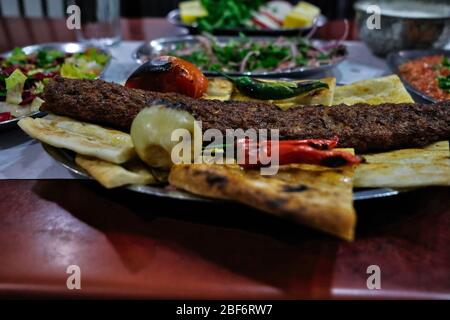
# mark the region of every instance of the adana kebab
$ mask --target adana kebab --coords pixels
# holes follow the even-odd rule
[[[225,129],[279,129],[281,139],[304,139],[315,138],[330,139],[336,136],[339,137],[339,147],[352,147],[358,152],[389,150],[410,147],[421,147],[440,140],[448,140],[450,136],[450,101],[433,104],[390,104],[370,105],[366,104],[327,106],[305,106],[283,110],[270,103],[203,100],[191,98],[180,94],[151,92],[127,88],[120,85],[97,80],[86,80],[55,78],[45,88],[43,98],[46,102],[40,109],[46,111],[84,121],[101,124],[128,131],[135,117],[142,109],[158,103],[165,105],[173,110],[187,111],[197,120],[202,121],[203,130],[213,128],[218,129],[225,133]]]

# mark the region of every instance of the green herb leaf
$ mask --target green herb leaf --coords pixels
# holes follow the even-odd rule
[[[438,85],[441,89],[445,90],[450,93],[450,74],[449,76],[443,77],[438,77]]]
[[[52,64],[55,60],[64,56],[64,53],[60,51],[56,50],[39,50],[37,54],[37,58],[36,63],[38,67],[44,68]]]
[[[8,64],[23,64],[27,62],[27,56],[21,48],[17,47],[18,48],[14,48],[11,52],[11,54],[6,60]]]
[[[444,56],[442,61],[442,65],[445,67],[450,68],[450,59],[446,56]]]

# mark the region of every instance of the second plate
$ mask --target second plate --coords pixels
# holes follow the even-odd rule
[[[145,42],[134,51],[132,55],[135,61],[141,64],[153,58],[154,57],[176,49],[182,46],[192,46],[196,45],[200,42],[196,36],[183,36],[181,37],[170,37],[157,39],[149,42]],[[347,58],[347,53],[335,58],[333,62],[317,66],[303,66],[277,71],[266,71],[260,72],[256,71],[250,72],[225,72],[228,74],[234,76],[239,76],[243,75],[261,77],[272,77],[276,78],[281,77],[297,77],[325,71],[334,67]],[[215,37],[219,43],[225,43],[232,39],[236,39],[236,37],[221,36],[223,37]],[[327,42],[313,39],[312,44],[316,46],[324,46]],[[261,37],[249,37],[256,41],[273,40],[273,38]],[[202,70],[207,76],[218,75],[218,73],[210,70]]]

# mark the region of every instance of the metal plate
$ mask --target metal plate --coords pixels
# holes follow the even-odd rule
[[[156,196],[182,200],[188,200],[209,202],[215,200],[199,196],[182,191],[172,190],[163,185],[157,185],[153,186],[147,185],[133,185],[124,187],[126,189],[137,192]],[[75,153],[69,150],[54,147],[44,143],[41,143],[44,149],[50,156],[64,167],[76,175],[89,179],[92,179],[86,171],[75,163]]]
[[[295,36],[304,35],[308,33],[312,28],[316,28],[324,26],[327,22],[327,18],[323,15],[319,15],[314,21],[312,25],[308,27],[298,28],[264,29],[238,28],[220,28],[214,29],[212,33],[215,35],[219,35],[236,36],[241,33],[250,36]],[[190,25],[186,24],[181,21],[179,9],[171,10],[166,17],[169,22],[174,25],[188,29],[189,33],[194,34],[199,34],[200,31],[196,25]]]
[[[77,53],[82,52],[89,48],[95,48],[108,56],[109,60],[103,69],[98,78],[102,79],[101,78],[109,64],[111,60],[111,55],[109,51],[103,48],[100,48],[89,44],[85,44],[72,42],[63,42],[59,43],[48,43],[23,47],[22,46],[22,50],[28,55],[41,50],[57,50],[61,51],[65,53]],[[32,112],[34,113],[23,116],[11,119],[0,123],[0,131],[17,128],[17,122],[21,119],[25,117],[43,117],[47,113],[39,111]],[[8,57],[11,53],[11,51],[0,54],[1,57]]]
[[[450,50],[438,49],[428,49],[424,50],[405,50],[394,52],[388,55],[387,62],[392,71],[398,75],[401,79],[407,89],[422,99],[426,101],[434,103],[439,102],[433,98],[428,96],[421,91],[411,86],[409,82],[404,79],[401,75],[399,71],[399,66],[404,63],[421,57],[433,55],[444,55],[450,58]]]
[[[132,57],[139,63],[143,63],[160,54],[164,51],[173,50],[180,44],[187,45],[193,45],[198,43],[196,36],[183,36],[179,37],[171,37],[161,38],[148,42],[146,42],[140,46],[133,52]],[[262,77],[272,77],[276,78],[281,77],[296,77],[326,71],[334,67],[347,58],[348,53],[336,58],[334,62],[329,64],[325,64],[320,66],[308,66],[298,67],[281,71],[249,72],[227,72],[227,74],[234,76],[239,76],[244,75]],[[236,37],[220,36],[216,38],[219,43],[225,43],[232,39],[237,39]],[[329,42],[318,40],[313,40],[312,45],[319,46],[327,44]],[[252,41],[274,40],[266,37],[250,37]],[[202,70],[206,76],[211,76],[220,75],[216,72],[206,70]]]
[[[46,115],[46,113],[41,111],[35,111],[31,113],[30,114],[14,118],[6,121],[0,122],[0,132],[3,131],[5,131],[19,127],[17,125],[17,124],[20,119],[27,117],[38,118],[42,117]]]
[[[161,197],[183,200],[210,202],[222,202],[227,200],[220,200],[203,197],[186,192],[172,189],[164,185],[157,185],[153,186],[147,185],[135,185],[123,187],[132,191],[151,195]],[[74,159],[75,153],[66,149],[58,148],[42,143],[44,150],[55,160],[71,172],[82,177],[92,179],[87,172],[76,164]],[[374,189],[362,189],[354,191],[353,196],[353,200],[357,201],[360,200],[365,200],[393,196],[399,194],[402,190],[387,188],[378,188]]]

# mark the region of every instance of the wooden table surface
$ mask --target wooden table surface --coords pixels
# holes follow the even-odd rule
[[[390,198],[357,202],[358,224],[355,241],[349,244],[315,231],[280,220],[241,205],[184,202],[141,195],[124,190],[105,190],[92,181],[74,180],[0,180],[0,296],[67,297],[211,298],[450,298],[450,205],[450,188],[428,188],[412,191]],[[51,34],[41,31],[56,22],[50,20],[0,19],[0,48],[7,50],[14,46],[40,42],[73,40],[68,32],[55,28]],[[184,32],[160,20],[124,20],[124,36],[128,39],[145,39]],[[78,265],[81,270],[81,290],[68,290],[66,285],[68,265]],[[367,290],[367,268],[372,264],[381,268],[381,290]],[[4,36],[5,28],[10,31],[9,38]],[[34,24],[39,22],[42,27],[40,32]]]

